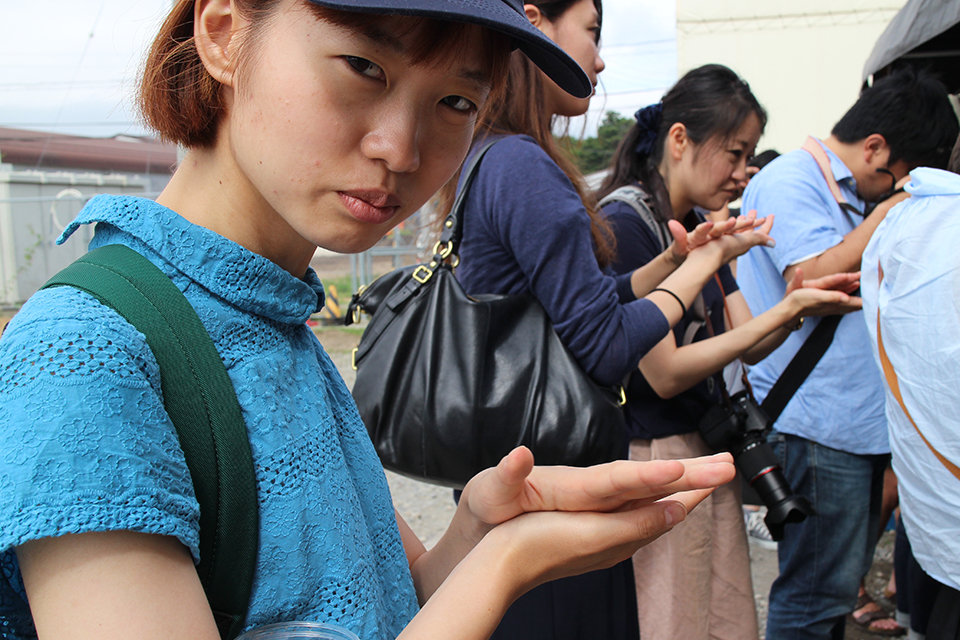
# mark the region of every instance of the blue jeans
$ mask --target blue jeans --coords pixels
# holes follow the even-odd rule
[[[769,439],[780,460],[786,478],[795,492],[809,499],[818,514],[798,524],[786,524],[784,538],[778,545],[780,575],[771,586],[766,638],[773,640],[838,640],[843,638],[846,614],[855,608],[860,581],[869,570],[878,536],[884,472],[889,455],[856,455],[823,446],[800,437],[774,432]]]

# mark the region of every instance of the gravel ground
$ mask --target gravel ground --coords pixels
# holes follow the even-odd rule
[[[396,508],[429,548],[433,546],[445,530],[453,514],[454,506],[450,489],[422,483],[387,471],[386,473]],[[755,596],[762,640],[767,614],[767,597],[770,585],[778,576],[777,552],[751,545],[750,550]],[[353,384],[355,374],[351,367],[351,351],[359,341],[360,331],[337,328],[317,328],[316,332],[349,386]],[[867,588],[872,597],[890,611],[894,605],[883,597],[883,589],[889,578],[892,565],[893,545],[893,532],[886,532],[878,545],[873,566],[867,580]],[[848,622],[845,636],[850,640],[871,640],[878,637]]]

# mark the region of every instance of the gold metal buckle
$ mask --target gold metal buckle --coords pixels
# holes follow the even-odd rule
[[[422,284],[424,284],[432,277],[433,271],[429,268],[424,265],[419,265],[415,270],[412,275],[413,279]]]
[[[359,324],[361,320],[361,315],[362,311],[359,304],[354,306],[352,314],[352,322],[355,324]]]
[[[356,371],[358,370],[356,362],[356,358],[358,350],[358,347],[352,350],[351,365],[353,370]]]
[[[435,244],[433,251],[435,255],[440,254],[441,258],[445,259],[451,255],[453,250],[453,241],[448,241],[445,247],[441,249],[441,245],[439,241]]]
[[[620,392],[620,406],[624,406],[626,404],[627,400],[624,387],[620,386],[619,388]]]

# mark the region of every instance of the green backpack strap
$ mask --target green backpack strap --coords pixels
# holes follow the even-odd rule
[[[167,276],[151,262],[125,245],[108,245],[87,253],[49,280],[43,288],[67,285],[84,291],[115,310],[144,335],[160,367],[162,393],[166,410],[176,428],[200,507],[200,561],[197,568],[223,639],[237,637],[244,624],[249,603],[258,548],[258,504],[252,457],[246,428],[232,383],[211,338],[191,305]]]

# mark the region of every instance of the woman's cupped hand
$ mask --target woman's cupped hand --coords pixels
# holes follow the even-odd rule
[[[732,217],[722,222],[707,221],[700,224],[691,231],[687,231],[679,221],[671,220],[668,225],[675,242],[671,245],[672,259],[677,265],[681,264],[691,252],[706,247],[722,251],[724,264],[745,253],[751,248],[758,245],[775,246],[770,234],[774,219],[773,215],[758,219],[756,210],[751,210],[747,215]]]
[[[804,280],[802,268],[797,268],[788,284],[784,298],[795,306],[797,316],[825,316],[852,312],[862,309],[862,299],[852,295],[860,286],[860,273],[838,273],[811,280]]]
[[[677,524],[716,487],[733,479],[735,471],[730,454],[684,460],[643,462],[621,461],[585,468],[554,466],[535,467],[531,451],[521,446],[505,457],[498,466],[478,474],[465,488],[460,502],[487,529],[484,544],[502,544],[523,559],[519,581],[524,590],[546,581],[611,566],[631,556],[637,549],[654,540]]]

